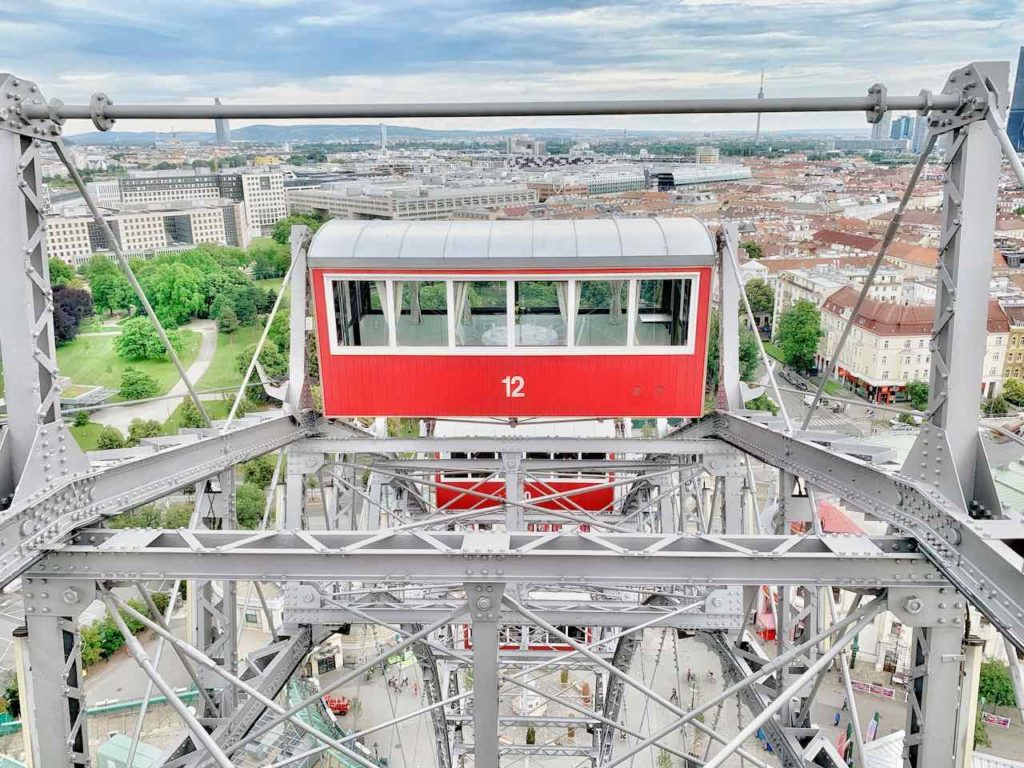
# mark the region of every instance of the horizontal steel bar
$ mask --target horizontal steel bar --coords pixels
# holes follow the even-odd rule
[[[530,608],[543,614],[545,619],[558,626],[619,627],[633,627],[666,615],[666,611],[657,611],[620,601],[607,604],[611,610],[597,610],[584,604],[573,606],[528,602]],[[371,607],[357,606],[358,611],[384,624],[417,623],[431,623],[450,613],[455,602],[422,605],[413,601],[391,606]],[[329,626],[347,624],[366,624],[366,618],[344,608],[329,606],[309,608],[302,606],[284,608],[284,621],[290,624]],[[732,611],[681,613],[659,622],[659,626],[695,630],[718,630],[737,629],[741,623],[741,608]],[[502,611],[501,623],[516,626],[526,626],[532,623],[511,611]]]
[[[494,117],[520,116],[627,115],[816,112],[866,112],[879,106],[878,98],[870,96],[832,97],[635,100],[582,100],[503,102],[342,104],[235,104],[162,105],[158,104],[101,104],[99,110],[103,119],[233,119],[298,118],[321,119]],[[890,96],[884,101],[888,110],[955,109],[960,103],[960,96],[936,94],[929,100],[924,96]],[[52,107],[44,104],[25,104],[23,114],[30,119],[46,119],[52,115],[61,119],[92,119],[95,114],[89,105],[58,104]]]
[[[347,454],[362,453],[477,453],[486,452],[535,453],[586,453],[660,455],[707,455],[736,454],[735,450],[718,440],[652,439],[639,438],[523,437],[378,438],[364,437],[343,438],[325,437],[300,440],[295,445],[296,450],[313,452]]]
[[[927,585],[944,583],[937,569],[918,553],[913,539],[840,535],[818,537],[657,535],[572,533],[432,532],[427,536],[411,532],[176,531],[83,529],[70,542],[47,546],[48,556],[27,570],[29,576],[118,579],[195,578],[215,579],[332,580],[397,582],[476,581],[551,584],[568,580],[607,584],[799,584],[873,588],[892,585]]]

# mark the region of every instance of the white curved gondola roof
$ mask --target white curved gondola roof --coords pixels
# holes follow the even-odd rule
[[[534,260],[544,260],[544,266],[556,266],[556,262],[566,262],[566,266],[580,266],[592,262],[613,265],[628,263],[658,265],[690,265],[711,264],[715,252],[714,241],[704,223],[695,217],[675,218],[509,221],[398,221],[332,220],[325,224],[314,237],[308,253],[308,265],[316,267],[371,266],[409,266],[410,261],[451,264],[453,260],[487,260],[488,267],[520,264]]]

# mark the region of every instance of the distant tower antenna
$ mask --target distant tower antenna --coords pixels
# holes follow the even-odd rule
[[[759,90],[757,96],[758,100],[765,98],[765,71],[762,67]],[[755,144],[759,144],[760,139],[761,121],[761,114],[759,111],[756,116]]]
[[[380,123],[379,127],[380,133],[380,151],[382,154],[387,152],[387,127],[385,123]]]

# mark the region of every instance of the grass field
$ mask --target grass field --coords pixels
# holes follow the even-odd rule
[[[280,288],[283,282],[283,277],[279,277],[275,278],[266,278],[254,280],[256,285],[264,290],[271,289],[276,293]],[[287,297],[285,297],[285,301],[287,301]]]
[[[58,364],[62,375],[70,377],[74,384],[102,386],[119,389],[122,373],[126,367],[133,367],[154,377],[158,384],[158,394],[165,394],[178,380],[178,375],[171,361],[148,361],[128,362],[117,356],[113,347],[116,336],[88,336],[79,338],[57,349]],[[182,330],[183,347],[179,355],[186,368],[195,360],[201,336],[193,331]]]
[[[97,450],[96,442],[103,425],[91,422],[81,426],[71,426],[70,430],[81,448],[86,451]]]
[[[784,362],[782,350],[772,342],[766,341],[763,342],[765,350],[770,356],[781,362]]]
[[[240,328],[232,334],[218,333],[216,350],[214,358],[206,372],[199,382],[199,389],[207,390],[230,386],[237,386],[241,383],[242,375],[237,369],[237,358],[245,349],[258,341],[262,331],[262,325],[252,324]]]

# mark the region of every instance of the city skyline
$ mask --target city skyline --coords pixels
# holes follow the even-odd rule
[[[252,0],[187,4],[159,1],[112,6],[93,0],[19,1],[0,13],[0,29],[11,42],[4,66],[38,82],[47,97],[79,102],[95,91],[104,91],[117,102],[206,102],[219,94],[225,103],[350,102],[587,98],[682,97],[757,95],[762,66],[768,74],[767,95],[860,95],[864,82],[884,81],[892,93],[916,93],[923,83],[939,91],[953,61],[1015,59],[1024,30],[1021,1],[965,0],[952,9],[923,1],[860,0],[840,3],[803,0],[691,0],[650,3],[552,3],[547,0],[428,3],[421,1],[323,4],[299,0]],[[674,130],[754,130],[755,117],[745,116],[580,118],[552,120],[551,125]],[[866,125],[859,115],[767,115],[761,124],[764,131],[804,128],[853,128]],[[470,121],[422,120],[406,124],[430,127],[514,128],[531,124],[529,119],[496,118]],[[118,130],[209,130],[204,121],[122,121]],[[87,123],[71,123],[68,134],[91,130]]]

